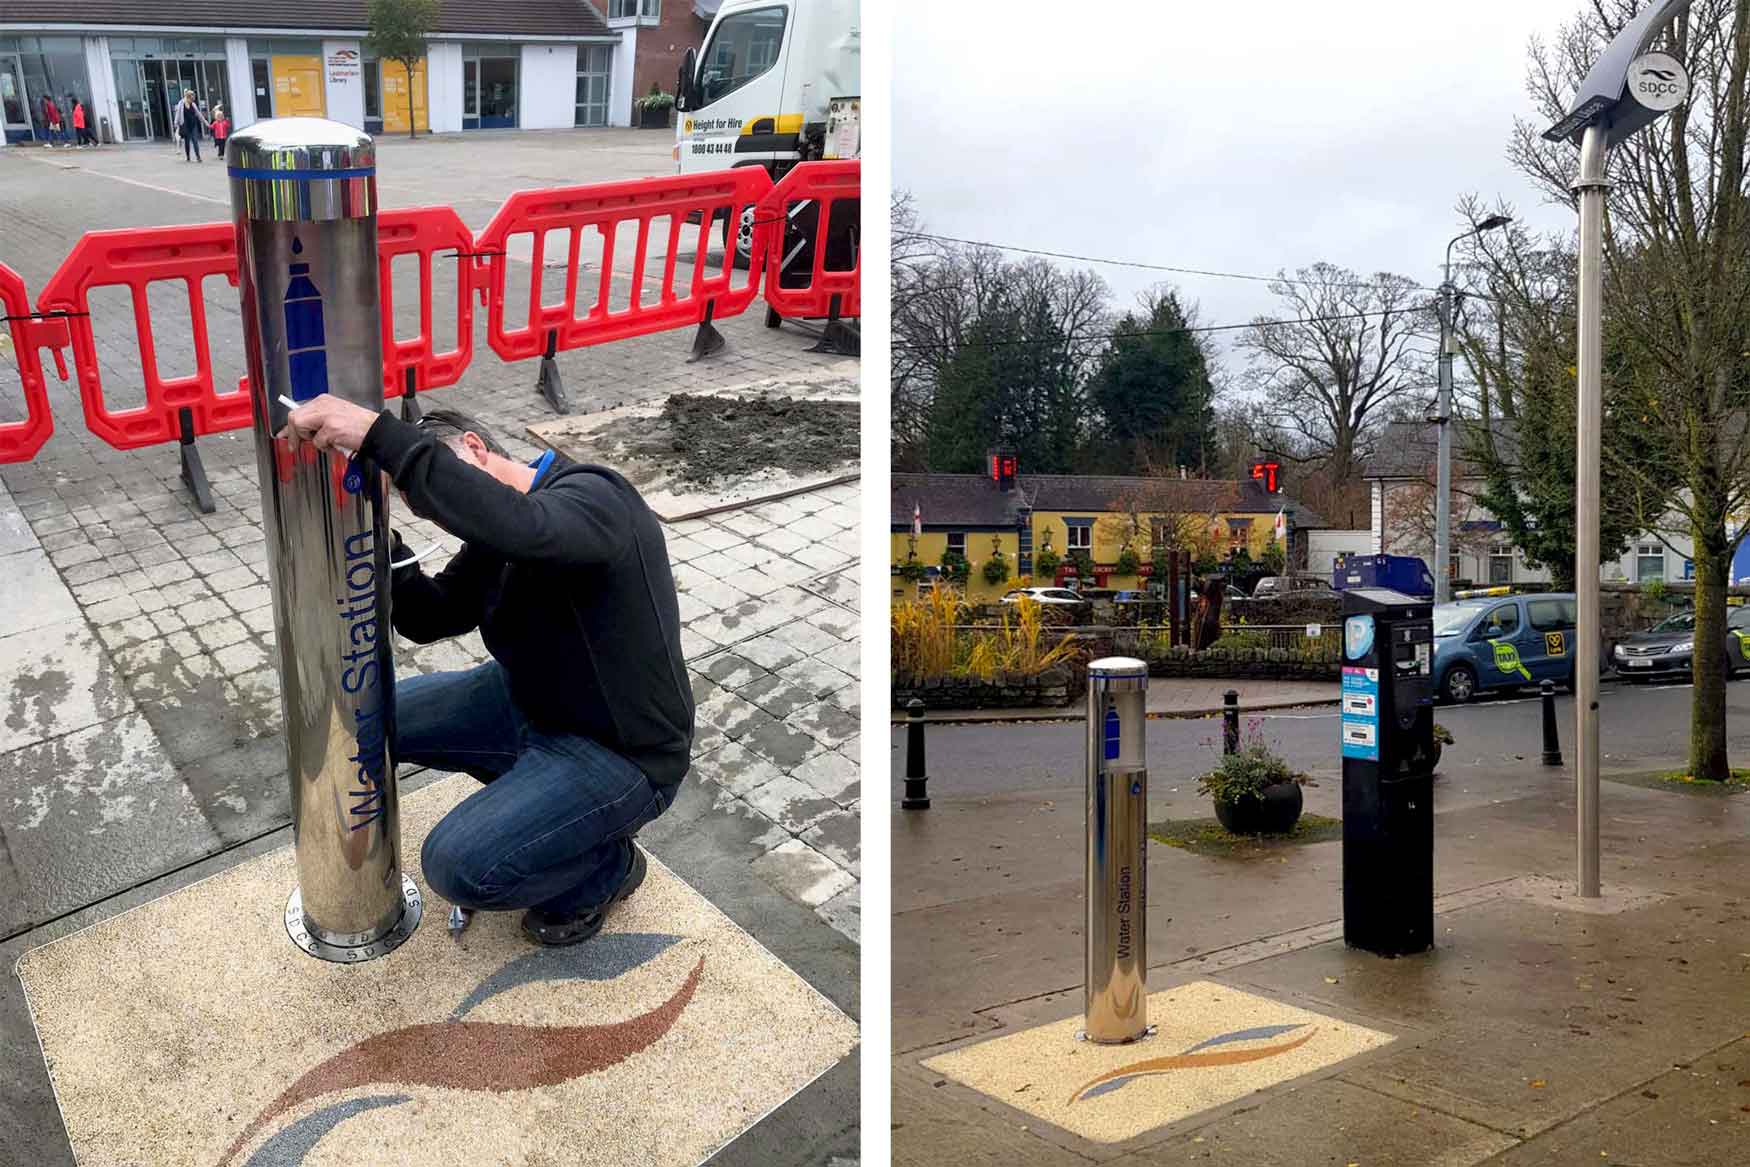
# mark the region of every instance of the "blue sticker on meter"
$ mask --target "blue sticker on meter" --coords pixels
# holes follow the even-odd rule
[[[1359,660],[1371,651],[1374,641],[1374,621],[1372,615],[1354,615],[1346,618],[1344,624],[1344,642],[1345,660]]]
[[[1106,760],[1116,760],[1119,756],[1120,730],[1120,719],[1114,707],[1109,707],[1104,720],[1104,756]]]

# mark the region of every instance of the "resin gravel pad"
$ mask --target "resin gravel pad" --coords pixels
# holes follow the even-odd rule
[[[1198,981],[1150,994],[1147,1015],[1159,1032],[1145,1040],[1124,1045],[1095,1045],[1077,1039],[1079,1016],[958,1048],[925,1061],[924,1066],[1017,1109],[1097,1143],[1116,1143],[1347,1059],[1394,1040],[1386,1034],[1209,981]]]
[[[325,963],[299,952],[286,935],[281,912],[295,880],[290,848],[262,857],[25,954],[18,965],[73,1149],[81,1167],[130,1164],[274,1167],[377,1164],[639,1164],[693,1167],[846,1056],[858,1039],[855,1023],[676,876],[652,859],[647,880],[592,941],[567,949],[537,949],[521,938],[517,913],[479,913],[458,942],[445,928],[448,905],[429,896],[417,866],[420,842],[442,814],[477,787],[459,775],[405,797],[401,807],[406,868],[427,896],[426,917],[411,940],[387,957],[354,967]]]

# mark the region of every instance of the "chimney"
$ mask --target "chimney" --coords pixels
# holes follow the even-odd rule
[[[1014,450],[1004,447],[994,447],[987,451],[988,474],[1001,493],[1014,490],[1018,460]]]

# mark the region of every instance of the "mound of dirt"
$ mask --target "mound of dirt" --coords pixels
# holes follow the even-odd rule
[[[659,417],[629,420],[618,434],[626,455],[673,467],[684,480],[702,485],[774,468],[800,476],[830,469],[859,458],[860,406],[855,402],[817,401],[765,395],[749,398],[678,394],[669,397]]]

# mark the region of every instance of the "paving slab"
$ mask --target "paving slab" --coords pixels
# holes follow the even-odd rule
[[[1441,1112],[1383,1096],[1340,1079],[1326,1079],[1274,1089],[1268,1096],[1230,1105],[1214,1121],[1184,1124],[1189,1128],[1154,1146],[1110,1161],[1110,1167],[1139,1167],[1209,1160],[1258,1167],[1306,1167],[1310,1164],[1353,1165],[1415,1165],[1419,1167],[1473,1167],[1516,1145],[1510,1136]]]
[[[1749,1035],[1635,1085],[1569,1123],[1539,1135],[1515,1147],[1493,1161],[1500,1167],[1557,1167],[1580,1163],[1608,1165],[1672,1164],[1721,1165],[1742,1163],[1750,1159],[1750,1039]]]
[[[32,745],[130,713],[134,704],[110,660],[83,620],[76,618],[0,637],[0,693],[5,697],[0,709],[0,757],[22,746]]]
[[[414,938],[390,956],[361,966],[338,966],[310,959],[291,945],[274,910],[294,881],[291,852],[283,849],[27,954],[18,964],[74,1151],[82,1161],[197,1165],[498,1162],[512,1148],[525,1161],[693,1166],[842,1059],[856,1043],[855,1023],[660,864],[597,941],[570,949],[536,950],[519,937],[515,913],[481,913],[459,944],[447,937],[438,901]],[[474,786],[458,775],[404,800],[404,853],[412,860],[429,828]]]
[[[10,865],[20,874],[17,894],[0,898],[0,934],[68,910],[211,852],[218,844],[217,836],[177,777],[145,718],[131,714],[0,755],[0,833]]]
[[[0,638],[79,618],[79,606],[46,553],[39,548],[28,548],[7,553],[0,552],[0,577],[6,580],[4,602],[0,604]]]

